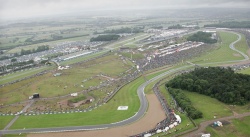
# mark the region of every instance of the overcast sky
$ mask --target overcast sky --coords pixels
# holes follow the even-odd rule
[[[167,9],[180,8],[191,8],[214,7],[226,7],[245,8],[249,8],[250,0],[0,0],[0,19],[18,18],[29,17],[33,17],[47,15],[53,15],[65,13],[77,12],[87,10],[100,10],[113,9],[117,10],[122,9],[152,9],[163,8]]]

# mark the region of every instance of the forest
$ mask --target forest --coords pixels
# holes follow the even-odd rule
[[[225,28],[250,28],[250,21],[242,21],[240,22],[234,21],[230,22],[224,22],[216,24],[212,24],[204,25],[204,27],[210,27]]]
[[[40,52],[44,51],[49,50],[49,46],[47,45],[41,45],[43,46],[38,46],[38,48],[37,49],[27,50],[21,49],[21,51],[20,55],[25,55],[34,53],[39,52]]]
[[[214,39],[211,38],[212,34],[210,33],[202,32],[200,31],[188,37],[187,40],[190,41],[202,42],[210,44],[216,43],[217,41],[218,40]]]
[[[232,104],[243,105],[250,101],[250,75],[235,73],[231,68],[209,67],[207,68],[197,68],[193,71],[188,73],[184,73],[175,77],[175,78],[169,81],[166,85],[168,87],[185,90],[192,92],[195,92],[209,96],[227,104]]]
[[[173,25],[168,27],[168,29],[182,29],[183,27],[179,24],[175,25]]]
[[[116,40],[121,36],[117,35],[99,35],[96,37],[94,37],[90,39],[90,42],[97,41],[109,41]]]
[[[105,30],[104,33],[116,34],[127,33],[138,33],[143,32],[143,29],[137,28],[122,27],[122,28],[117,29]]]

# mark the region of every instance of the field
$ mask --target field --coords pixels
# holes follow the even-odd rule
[[[244,35],[240,34],[241,36],[241,40],[235,44],[235,48],[239,50],[247,55],[249,54],[247,52],[249,48],[247,44],[246,39]]]
[[[0,116],[0,121],[1,121],[0,125],[0,129],[6,128],[4,127],[15,117],[13,116]]]
[[[215,115],[217,119],[218,118],[219,118],[232,115],[233,114],[231,110],[227,107],[227,105],[221,102],[216,99],[203,95],[197,93],[185,91],[185,95],[190,99],[194,107],[201,111],[203,113],[203,117],[204,118],[195,120],[196,123],[199,123],[205,121],[210,120],[214,118]]]
[[[47,70],[51,68],[51,67],[44,66],[44,67],[37,68],[26,70],[13,73],[8,75],[2,76],[0,78],[1,78],[0,81],[1,86],[2,84],[6,84],[7,83],[15,80],[20,79],[36,74],[45,70]]]
[[[140,105],[138,95],[137,97],[137,92],[136,92],[139,85],[141,85],[144,81],[145,80],[141,77],[132,82],[125,86],[118,92],[115,97],[108,102],[108,103],[93,110],[91,112],[79,113],[62,114],[54,115],[46,116],[48,115],[32,116],[21,116],[11,128],[16,129],[23,128],[23,122],[31,121],[33,122],[28,122],[30,123],[25,126],[28,128],[38,128],[47,127],[68,126],[69,126],[92,125],[110,123],[119,121],[130,117],[134,115],[138,110]],[[118,106],[129,106],[129,109],[126,111],[117,111]],[[75,119],[70,119],[73,117]]]
[[[26,137],[28,135],[26,134],[4,134],[6,135],[2,135],[2,137]]]
[[[242,70],[238,73],[249,74],[250,76],[250,68],[248,68],[246,69]]]
[[[0,100],[4,105],[8,104],[17,103],[28,99],[28,97],[34,93],[39,93],[41,97],[46,98],[65,95],[70,93],[79,92],[83,90],[86,90],[92,87],[97,86],[101,83],[106,82],[111,78],[118,78],[123,75],[122,73],[131,68],[132,63],[128,60],[122,61],[118,55],[109,55],[107,56],[77,65],[73,65],[71,69],[61,71],[55,70],[49,72],[43,75],[24,80],[1,88],[1,95]],[[105,93],[104,91],[100,91],[102,96],[98,98],[102,98],[106,93],[111,91],[116,87],[114,84],[110,84],[105,87],[114,87],[112,88],[106,88]],[[94,96],[98,97],[100,93],[94,92],[89,92]],[[59,76],[52,76],[57,73],[62,74]],[[113,68],[117,68],[112,71],[109,71]],[[16,93],[20,96],[15,96]]]
[[[250,135],[250,116],[239,119],[235,119],[231,120],[229,125],[225,125],[222,127],[218,127],[214,128],[210,126],[206,128],[206,131],[210,133],[212,137],[249,137]]]
[[[230,43],[235,42],[233,41],[237,40],[237,35],[232,33],[226,32],[219,32],[220,40],[222,40],[218,43],[217,48],[216,50],[213,50],[203,55],[200,55],[202,56],[191,60],[191,62],[198,64],[216,62],[223,62],[235,60],[241,60],[244,58],[241,55],[234,51],[229,48]]]

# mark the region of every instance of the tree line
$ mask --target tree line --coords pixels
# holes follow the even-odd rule
[[[234,72],[231,68],[210,67],[208,68],[197,68],[193,71],[188,73],[182,74],[169,81],[165,86],[170,87],[178,89],[187,90],[193,92],[195,92],[209,96],[227,104],[232,104],[243,105],[250,101],[250,75],[235,73]]]
[[[90,39],[90,42],[97,41],[109,41],[116,40],[121,36],[117,35],[99,35],[96,37],[94,37]]]
[[[212,24],[204,25],[204,27],[210,27],[225,28],[250,28],[250,21],[242,21],[240,22],[236,21],[232,21],[230,22],[224,22],[216,24]]]
[[[179,106],[185,111],[186,111],[187,115],[193,119],[203,118],[201,117],[203,117],[203,113],[195,108],[193,106],[189,98],[186,96],[185,95],[182,90],[179,89],[169,88],[168,89],[169,92],[176,101]]]
[[[138,33],[143,32],[143,30],[139,28],[131,28],[127,27],[123,27],[118,29],[105,30],[104,33],[118,34],[123,33]]]
[[[43,46],[38,46],[37,49],[27,50],[21,49],[21,53],[19,54],[23,55],[32,54],[33,53],[40,52],[44,51],[49,50],[49,46],[47,45],[41,45]]]
[[[210,44],[216,43],[217,41],[218,40],[214,39],[211,38],[212,34],[210,33],[202,32],[200,31],[188,37],[187,40],[190,41],[202,42]]]
[[[183,27],[179,24],[175,25],[173,25],[168,27],[168,29],[182,29]]]

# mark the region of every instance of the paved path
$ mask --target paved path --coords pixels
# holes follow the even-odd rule
[[[186,137],[198,137],[198,136],[200,137],[207,126],[208,126],[214,122],[217,121],[232,120],[230,119],[240,118],[248,116],[250,116],[250,112],[246,112],[248,113],[239,114],[232,116],[225,117],[211,120],[200,123],[198,130],[194,131],[184,135]]]

